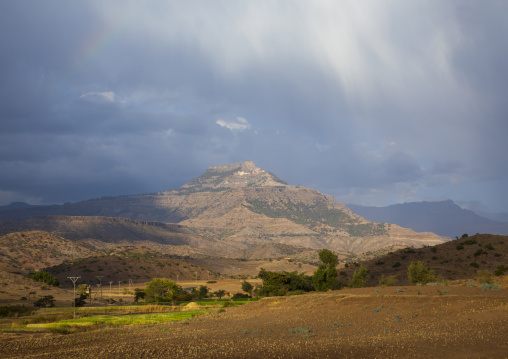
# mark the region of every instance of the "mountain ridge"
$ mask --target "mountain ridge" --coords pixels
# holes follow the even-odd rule
[[[444,201],[425,202],[412,202],[392,205],[384,207],[362,206],[348,203],[348,207],[360,215],[371,221],[384,221],[396,224],[403,227],[410,228],[418,232],[428,231],[436,234],[453,238],[461,235],[465,233],[473,234],[478,233],[487,233],[501,235],[508,235],[508,223],[496,221],[482,217],[471,210],[463,209],[456,204],[451,200]]]
[[[115,225],[119,228],[105,240],[121,240],[121,232],[129,239],[130,232],[139,230],[144,223],[157,222],[179,224],[187,231],[192,232],[183,244],[211,249],[215,244],[222,254],[230,248],[230,253],[248,247],[272,243],[315,249],[327,248],[332,250],[359,253],[376,251],[389,246],[415,246],[432,245],[449,240],[431,233],[417,233],[409,229],[385,223],[373,223],[353,212],[344,204],[314,189],[289,185],[271,173],[255,166],[251,160],[236,164],[211,166],[204,174],[177,189],[144,195],[109,197],[70,204],[5,211],[0,211],[0,218],[11,222],[0,223],[0,228],[13,225],[13,221],[48,221],[46,226],[28,229],[51,230],[49,223],[60,220],[50,216],[67,216],[78,229],[78,233],[86,238],[103,240],[103,228]],[[143,238],[151,239],[145,226],[141,233]],[[158,233],[164,238],[154,238],[154,242],[166,240],[167,233]],[[132,224],[117,218],[126,218],[137,222]],[[161,231],[162,226],[150,228],[150,231]],[[94,217],[98,221],[95,229],[92,223]],[[180,245],[169,241],[170,245]]]

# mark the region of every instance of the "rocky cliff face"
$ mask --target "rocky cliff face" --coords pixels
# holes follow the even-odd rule
[[[242,163],[212,166],[201,176],[181,187],[184,188],[215,188],[230,188],[253,187],[268,187],[285,186],[288,184],[281,180],[274,175],[260,168],[256,167],[252,161],[246,161]]]

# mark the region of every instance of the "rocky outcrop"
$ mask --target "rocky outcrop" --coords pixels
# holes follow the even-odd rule
[[[214,166],[210,166],[206,172],[201,176],[181,187],[184,189],[213,188],[230,188],[253,187],[268,187],[285,186],[288,184],[271,173],[255,166],[252,161],[246,161],[242,163]]]

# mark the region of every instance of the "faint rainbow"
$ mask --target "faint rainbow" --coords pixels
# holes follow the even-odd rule
[[[78,72],[84,68],[88,64],[100,56],[105,50],[109,48],[114,41],[122,34],[127,22],[123,22],[118,24],[105,24],[100,27],[96,28],[92,35],[80,44],[74,54],[70,70],[73,72]]]

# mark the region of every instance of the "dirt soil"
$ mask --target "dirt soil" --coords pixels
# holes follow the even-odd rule
[[[65,335],[46,332],[23,334],[6,332],[0,333],[0,357],[5,358],[178,358],[420,358],[508,358],[508,290],[484,291],[477,287],[441,286],[409,287],[363,288],[286,297],[272,297],[238,307],[212,312],[186,321],[154,325],[134,325]]]

